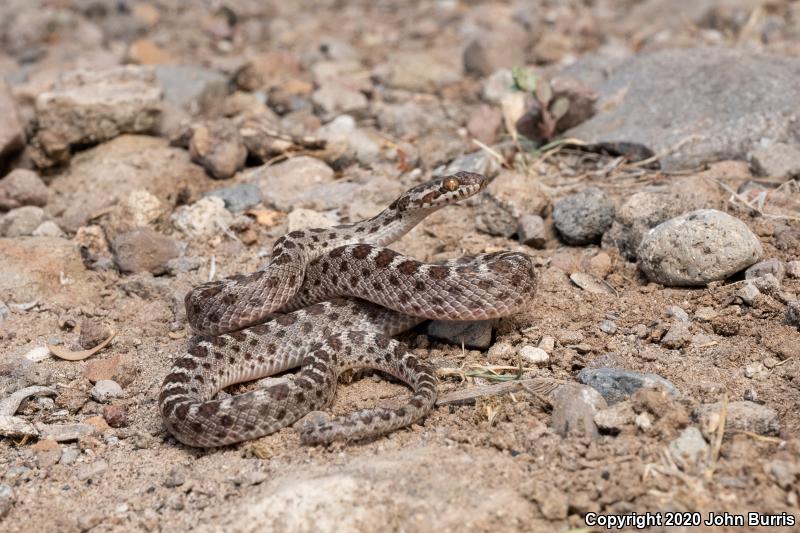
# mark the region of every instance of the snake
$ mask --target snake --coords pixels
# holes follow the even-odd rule
[[[438,394],[435,369],[393,337],[427,320],[486,320],[507,316],[521,310],[534,296],[538,278],[530,256],[521,252],[505,251],[480,254],[437,263],[423,263],[386,247],[434,212],[485,190],[488,179],[479,173],[459,172],[429,180],[406,191],[374,218],[349,224],[290,232],[274,241],[270,263],[253,273],[237,275],[199,285],[185,296],[187,320],[195,333],[186,351],[175,360],[161,387],[157,405],[167,430],[179,441],[193,447],[212,448],[254,439],[293,425],[303,444],[320,444],[377,437],[419,421],[433,409]],[[341,373],[364,368],[382,371],[408,385],[413,393],[399,408],[379,407],[360,410],[332,418],[322,411],[332,403]],[[216,398],[218,393],[230,385],[286,373],[249,392]]]

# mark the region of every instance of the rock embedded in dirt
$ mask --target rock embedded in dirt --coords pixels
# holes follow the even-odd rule
[[[34,206],[25,206],[11,210],[0,218],[0,236],[7,237],[12,237],[31,236],[36,229],[47,219],[47,215],[42,208]]]
[[[786,307],[785,316],[785,323],[790,326],[796,327],[800,331],[800,300],[794,300],[787,303]]]
[[[480,349],[487,349],[491,344],[493,321],[489,320],[479,321],[440,321],[436,320],[428,323],[426,329],[426,333],[430,336],[458,346],[463,346],[467,348]]]
[[[640,267],[650,280],[669,286],[701,286],[713,281],[725,279],[758,261],[763,253],[761,243],[744,222],[721,211],[709,209],[695,211],[671,219],[655,227],[644,237],[638,251]]]
[[[755,302],[757,297],[761,294],[758,288],[751,282],[747,281],[736,292],[736,296],[740,298],[746,305],[752,306]]]
[[[312,102],[321,109],[326,116],[332,116],[347,113],[357,112],[366,109],[369,103],[364,93],[333,81],[325,81],[311,96]]]
[[[779,282],[782,281],[786,273],[786,268],[781,260],[773,258],[758,262],[745,270],[745,279],[752,280],[756,278],[763,277],[769,274],[773,275]]]
[[[515,172],[501,172],[488,186],[486,191],[481,197],[481,207],[476,217],[476,226],[478,230],[491,235],[510,237],[516,233],[519,226],[519,218],[526,214],[543,216],[547,212],[551,204],[551,199],[545,187],[531,177]]]
[[[174,226],[190,239],[208,238],[218,234],[229,227],[233,221],[233,215],[226,209],[224,200],[219,197],[207,196],[190,205],[180,207],[172,214],[171,219]]]
[[[694,208],[703,207],[696,204],[696,200],[670,191],[644,191],[635,193],[629,197],[617,212],[610,229],[603,235],[602,242],[604,247],[616,247],[628,260],[635,260],[642,238],[654,227],[667,220]]]
[[[248,182],[258,185],[261,190],[264,203],[282,211],[288,212],[297,207],[313,209],[331,209],[338,208],[347,201],[358,185],[334,182],[334,170],[318,159],[307,156],[300,156],[275,165],[258,167],[248,172]]]
[[[330,122],[319,128],[315,134],[317,138],[326,141],[326,149],[336,154],[335,159],[339,161],[353,158],[363,165],[371,165],[379,159],[381,152],[380,146],[363,130],[359,128],[354,118],[349,115],[340,115]]]
[[[793,279],[800,279],[800,260],[793,260],[795,261],[790,261],[786,263],[786,275]]]
[[[196,65],[184,64],[167,64],[155,66],[155,72],[163,92],[164,107],[161,131],[167,134],[177,130],[181,122],[206,110],[216,103],[221,102],[230,90],[227,77],[217,71]]]
[[[633,424],[636,414],[633,410],[629,402],[625,401],[621,401],[603,409],[598,410],[594,417],[594,420],[599,429],[606,432],[619,433],[625,426]]]
[[[189,155],[185,150],[169,146],[168,140],[144,135],[124,135],[75,155],[68,168],[49,185],[53,193],[48,206],[48,212],[59,213],[59,225],[69,233],[89,224],[90,219],[100,213],[127,199],[135,191],[146,191],[163,203],[171,204],[186,190],[204,190],[209,182],[208,176],[200,166],[191,163]],[[105,190],[108,194],[97,194]]]
[[[92,425],[81,423],[72,423],[70,424],[36,424],[37,429],[39,430],[41,439],[51,439],[57,442],[73,441],[86,436],[94,434],[96,430]]]
[[[758,175],[788,180],[794,178],[800,177],[800,140],[796,139],[794,143],[790,144],[779,142],[766,147],[759,147],[748,154],[748,158],[753,168]]]
[[[45,158],[54,152],[61,151],[64,144],[68,146],[95,144],[111,139],[125,133],[148,133],[158,130],[161,114],[161,90],[153,70],[147,67],[125,66],[102,70],[78,70],[64,73],[50,91],[40,94],[36,99],[36,112],[39,129],[36,138]],[[34,158],[40,166],[46,161]]]
[[[542,217],[538,215],[523,214],[519,218],[516,233],[518,235],[520,242],[534,248],[541,249],[545,247],[547,239],[546,232],[545,223]]]
[[[94,359],[90,360],[82,374],[93,383],[104,380],[113,379],[116,375],[120,365],[120,355],[113,355],[104,359]]]
[[[30,170],[24,169],[14,169],[0,181],[0,211],[9,210],[24,206],[33,206],[42,207],[47,204],[49,197],[49,190],[38,174]]]
[[[676,321],[669,329],[661,340],[661,343],[664,347],[672,349],[680,349],[686,346],[691,342],[692,336],[690,329],[689,324],[681,321]]]
[[[5,484],[0,484],[0,519],[4,518],[9,512],[13,506],[15,499],[13,489],[9,485]]]
[[[697,473],[699,469],[703,468],[708,457],[709,445],[705,440],[700,430],[694,426],[689,426],[682,431],[680,435],[669,443],[668,448],[677,465],[684,471],[690,473]]]
[[[554,431],[562,437],[584,437],[595,438],[600,435],[594,421],[594,417],[599,410],[607,407],[607,403],[595,389],[587,386],[574,383],[568,383],[558,387],[552,394],[553,400],[553,407],[551,425]]]
[[[100,403],[106,403],[113,399],[121,397],[124,395],[122,387],[114,381],[110,380],[101,380],[96,382],[91,391],[91,395],[94,400]]]
[[[530,363],[536,365],[545,365],[550,359],[549,354],[544,350],[540,348],[528,345],[525,345],[520,348],[518,352],[521,358]]]
[[[55,440],[49,439],[41,439],[30,448],[34,451],[37,467],[41,469],[45,469],[53,466],[61,460],[62,452],[61,447]]]
[[[609,405],[613,405],[624,400],[641,388],[663,388],[673,396],[678,396],[680,393],[672,383],[659,375],[650,373],[643,373],[617,368],[602,367],[594,369],[584,368],[577,376],[579,381],[597,390],[605,399]]]
[[[732,431],[747,431],[762,435],[777,434],[780,429],[780,423],[777,411],[771,407],[748,401],[737,401],[728,403],[726,410],[725,429],[726,433]],[[720,415],[722,408],[722,402],[710,404],[704,404],[697,407],[693,413],[695,418],[700,421],[703,434],[708,438],[716,432],[720,423]]]
[[[80,329],[79,343],[82,348],[87,349],[93,348],[105,340],[110,336],[111,332],[109,328],[100,322],[87,319],[81,320]]]
[[[261,201],[261,191],[255,184],[249,183],[240,184],[211,191],[204,194],[206,196],[218,197],[223,199],[226,208],[233,213],[240,213],[251,207],[258,205]]]
[[[58,225],[54,222],[50,220],[44,220],[31,234],[32,236],[45,237],[65,237],[64,233]]]
[[[452,54],[437,53],[432,50],[418,51],[402,51],[398,50],[390,56],[388,82],[392,87],[419,92],[433,92],[446,85],[460,81],[461,76],[459,67]]]
[[[127,273],[148,272],[156,275],[166,273],[166,262],[179,256],[183,250],[181,244],[173,238],[160,234],[149,228],[141,228],[136,230],[118,235],[112,242],[112,249],[115,263],[121,272]]]
[[[581,192],[570,195],[555,204],[553,211],[553,218],[554,224],[560,235],[566,243],[574,245],[584,245],[599,241],[603,234],[611,225],[614,218],[615,208],[613,201],[601,190],[595,187],[590,187]]]
[[[91,463],[84,465],[78,468],[75,474],[78,480],[85,481],[93,478],[97,478],[105,472],[108,468],[108,464],[104,459],[99,459]]]
[[[609,73],[606,82],[596,88],[600,96],[596,108],[606,110],[564,134],[592,143],[636,141],[659,153],[688,140],[680,149],[660,159],[663,170],[691,168],[723,158],[742,159],[764,138],[780,142],[798,142],[798,136],[792,119],[800,93],[800,88],[795,81],[800,75],[800,59],[794,57],[759,54],[747,50],[718,48],[681,48],[640,55],[623,62]],[[570,67],[570,72],[580,79],[580,61]]]
[[[112,405],[103,405],[102,415],[104,419],[111,428],[120,428],[128,425],[128,418],[127,409],[121,405]]]
[[[186,479],[185,474],[181,469],[173,468],[175,469],[171,469],[164,480],[163,485],[168,488],[173,488],[178,487],[184,484]]]
[[[194,125],[191,129],[191,138],[189,142],[189,151],[193,161],[204,167],[214,179],[227,179],[231,177],[239,170],[243,168],[247,157],[247,149],[243,139],[234,123],[227,119],[218,119]]]
[[[101,223],[105,232],[105,237],[113,240],[117,235],[144,227],[148,227],[155,230],[165,218],[170,209],[158,197],[143,189],[136,189],[125,195],[119,203],[112,208],[105,220]]]

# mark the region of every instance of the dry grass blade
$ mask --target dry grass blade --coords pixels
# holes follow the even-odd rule
[[[719,421],[713,444],[710,450],[709,465],[704,474],[705,481],[710,481],[712,478],[718,462],[722,442],[724,434],[727,414],[728,402],[727,394],[722,397],[722,403],[719,415]]]
[[[72,351],[60,346],[48,344],[48,348],[52,354],[62,359],[72,361],[77,361],[86,359],[97,353],[108,345],[113,340],[117,333],[113,331],[108,338],[93,348],[86,350],[76,351]]]

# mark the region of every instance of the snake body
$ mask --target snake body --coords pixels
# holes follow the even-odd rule
[[[378,368],[410,385],[414,394],[403,407],[362,410],[331,420],[323,416],[295,425],[304,443],[317,443],[359,439],[393,431],[420,419],[432,409],[436,398],[436,377],[431,367],[411,354],[391,337],[427,319],[472,320],[496,318],[518,311],[534,294],[537,279],[528,255],[515,252],[498,252],[433,264],[422,263],[384,247],[401,236],[430,213],[485,189],[485,177],[464,172],[429,181],[409,190],[373,219],[348,225],[288,233],[274,243],[271,262],[264,270],[200,285],[186,296],[187,318],[200,335],[192,340],[190,349],[177,360],[162,385],[158,404],[167,429],[180,441],[191,446],[208,447],[221,446],[269,434],[331,404],[339,375],[350,368]],[[212,399],[220,390],[230,385],[280,373],[297,367],[301,370],[272,385],[224,399]]]

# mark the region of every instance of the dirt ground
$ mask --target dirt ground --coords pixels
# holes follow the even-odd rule
[[[800,518],[800,331],[785,321],[786,303],[800,296],[800,279],[785,276],[778,292],[761,294],[751,306],[736,298],[744,274],[697,288],[675,288],[652,283],[614,247],[564,245],[553,231],[550,207],[544,213],[548,232],[542,249],[479,231],[475,222],[485,204],[474,200],[435,213],[391,247],[425,262],[508,248],[530,254],[540,275],[536,296],[524,311],[495,324],[491,345],[511,344],[512,352],[470,349],[427,336],[424,325],[402,336],[414,352],[440,369],[440,396],[504,382],[489,373],[550,382],[554,387],[482,396],[467,402],[441,404],[420,423],[373,441],[313,447],[301,445],[292,427],[251,442],[206,451],[181,445],[165,430],[157,409],[158,389],[172,362],[185,350],[190,332],[181,309],[183,293],[215,274],[216,278],[255,270],[289,223],[281,208],[273,221],[251,225],[254,238],[232,238],[224,233],[186,241],[185,255],[203,259],[198,269],[160,275],[90,268],[37,237],[6,238],[2,249],[16,270],[27,261],[43,280],[28,309],[3,294],[13,311],[0,324],[0,373],[12,381],[18,358],[53,341],[76,347],[81,324],[96,323],[118,332],[112,343],[87,360],[71,362],[51,356],[35,363],[43,384],[58,390],[54,405],[30,398],[16,414],[30,422],[50,424],[83,422],[94,417],[97,433],[57,444],[56,460],[32,438],[0,437],[0,481],[14,492],[0,526],[3,531],[604,531],[587,523],[586,516],[658,513],[757,513]],[[106,37],[90,47],[135,63],[128,45],[137,39],[150,42],[175,62],[204,64],[224,71],[224,61],[243,63],[279,51],[292,68],[274,67],[276,93],[309,81],[321,35],[334,37],[358,49],[361,64],[376,70],[405,39],[429,53],[462,56],[455,28],[482,9],[486,18],[512,10],[512,5],[469,2],[371,3],[328,2],[290,7],[249,2],[206,2],[180,10],[169,2],[120,2],[129,7],[120,12],[113,2],[43,2],[45,11],[60,10],[101,29]],[[645,169],[572,148],[520,158],[504,136],[497,137],[506,166],[546,189],[550,205],[591,185],[604,190],[619,209],[635,191],[692,189],[701,204],[741,218],[760,240],[764,256],[787,263],[800,257],[799,187],[787,184],[778,217],[748,209],[730,193],[753,177],[746,163],[723,162],[675,172]],[[377,212],[399,193],[454,158],[447,144],[462,142],[455,155],[472,151],[465,123],[480,104],[480,78],[460,73],[457,79],[433,90],[363,91],[372,99],[424,108],[433,102],[449,120],[450,137],[428,132],[401,140],[416,150],[417,161],[407,170],[383,148],[376,163],[336,169],[336,182],[352,182],[363,188],[335,213],[343,223]],[[578,57],[598,49],[611,36],[634,51],[665,46],[656,36],[669,25],[639,26],[626,14],[636,2],[515,3],[522,13],[535,13],[557,53],[541,44],[527,57],[542,70],[552,68],[568,54]],[[612,367],[660,375],[680,392],[675,397],[660,389],[640,389],[625,401],[639,417],[597,435],[559,435],[553,425],[555,386],[576,382],[579,370]],[[339,414],[373,405],[398,405],[409,395],[406,387],[371,372],[360,372],[341,383],[332,411]],[[697,415],[702,405],[750,400],[776,411],[779,427],[766,431],[711,427]],[[52,193],[50,203],[86,196],[128,194],[69,178],[69,165],[101,165],[103,146],[73,148],[72,162],[42,172]],[[90,364],[119,357],[113,376],[125,393],[109,403],[124,408],[128,421],[111,429],[102,420],[104,403],[91,399]],[[36,72],[66,70],[77,62],[53,52],[67,36],[56,32],[39,44],[40,64],[21,61],[6,27],[6,58],[31,69],[25,90],[30,92]],[[692,425],[703,431],[709,453],[695,466],[677,465],[669,445]],[[160,197],[172,210],[199,199],[202,192],[247,181],[244,171],[229,181],[190,177],[188,198]],[[671,349],[661,341],[673,323],[672,306],[686,311],[691,340]],[[670,35],[675,47],[704,44],[709,35],[692,23],[675,22]],[[691,527],[661,524],[648,531],[797,531],[799,526]],[[547,362],[537,365],[517,358],[516,347],[537,346],[546,337],[554,339]],[[294,114],[287,127],[302,125],[311,132],[332,118],[318,109]],[[359,127],[388,138],[373,100],[357,119]],[[586,291],[569,278],[575,272],[589,273],[613,288],[609,291]],[[718,32],[724,46],[739,46],[748,27]],[[791,8],[772,2],[742,9],[745,17],[762,8],[771,16]],[[792,47],[789,37],[768,42],[767,50],[780,52]],[[35,11],[18,23],[38,26]],[[44,249],[51,248],[43,260],[24,256]],[[23,156],[8,167],[30,165]],[[67,464],[65,451],[78,451]],[[123,137],[112,142],[140,142]]]

